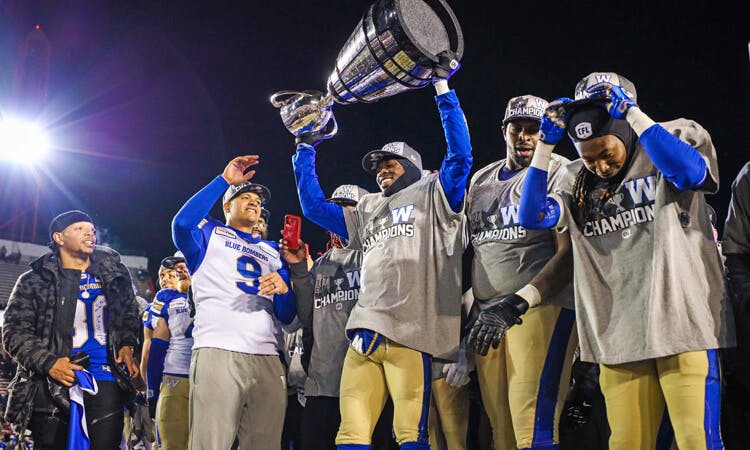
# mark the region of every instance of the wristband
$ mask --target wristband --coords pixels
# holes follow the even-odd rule
[[[531,284],[527,284],[524,286],[515,293],[517,295],[524,299],[528,303],[530,308],[539,305],[541,302],[541,296],[537,288]]]
[[[549,168],[549,164],[551,160],[551,155],[554,149],[555,145],[546,143],[538,140],[535,150],[530,166],[547,172]]]
[[[655,124],[653,120],[637,107],[631,107],[626,116],[626,120],[630,125],[639,137],[642,133]]]
[[[441,95],[446,93],[450,91],[447,80],[445,79],[441,79],[441,80],[434,82],[433,86],[434,85],[437,95]]]

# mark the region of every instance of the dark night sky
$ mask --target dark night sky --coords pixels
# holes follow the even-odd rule
[[[323,89],[338,53],[369,1],[247,1],[241,2],[0,0],[0,111],[8,112],[14,66],[24,37],[39,22],[51,42],[49,96],[42,113],[58,150],[30,174],[28,170],[0,162],[0,212],[6,216],[28,202],[34,179],[40,180],[39,242],[53,214],[75,207],[85,209],[122,240],[123,247],[147,252],[154,270],[162,256],[174,251],[170,236],[170,220],[185,200],[222,171],[228,160],[237,154],[258,153],[263,161],[254,180],[267,185],[273,192],[271,234],[275,239],[284,213],[300,213],[291,168],[292,140],[267,98],[282,89]],[[714,3],[703,9],[675,8],[656,2],[608,2],[606,8],[595,2],[516,2],[510,3],[451,0],[451,4],[463,27],[466,48],[461,71],[450,81],[460,97],[471,131],[476,170],[505,154],[497,125],[508,97],[531,92],[549,99],[570,95],[578,79],[592,71],[616,71],[635,81],[641,108],[658,122],[684,116],[698,121],[710,132],[718,151],[722,186],[719,195],[708,198],[724,221],[731,182],[750,155],[748,134],[750,95],[750,65],[748,61],[749,26],[733,3]],[[318,170],[326,193],[343,183],[357,183],[373,191],[376,183],[359,168],[362,154],[392,140],[405,140],[422,153],[426,168],[438,168],[445,146],[431,87],[365,105],[335,106],[340,134],[318,147]],[[305,221],[302,235],[319,251],[325,240],[321,230]]]

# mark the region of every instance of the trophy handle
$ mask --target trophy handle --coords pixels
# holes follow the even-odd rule
[[[283,106],[293,97],[301,93],[298,91],[280,91],[275,93],[271,96],[270,101],[274,107],[279,108]]]
[[[322,139],[329,139],[333,137],[337,132],[338,128],[337,123],[335,118],[332,114],[329,123],[332,122],[332,126],[326,126],[326,128],[330,128],[330,130],[325,133],[322,137]]]
[[[280,108],[286,105],[294,97],[300,95],[307,96],[318,99],[318,103],[323,106],[327,106],[333,103],[333,99],[330,94],[325,96],[319,91],[310,90],[300,91],[295,91],[287,90],[285,91],[280,91],[275,93],[271,96],[270,101],[275,108]]]

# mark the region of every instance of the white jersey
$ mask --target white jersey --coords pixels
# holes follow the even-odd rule
[[[282,263],[279,252],[273,243],[256,239],[209,217],[200,222],[198,227],[202,233],[205,251],[192,274],[192,286],[196,311],[193,330],[194,348],[209,347],[250,354],[276,355],[278,344],[276,336],[280,331],[273,315],[273,295],[258,295],[258,277],[282,269]]]
[[[155,320],[165,320],[170,332],[170,338],[164,362],[164,374],[182,377],[188,377],[193,343],[192,333],[193,327],[193,320],[190,316],[190,309],[186,295],[172,289],[159,291],[150,309]]]

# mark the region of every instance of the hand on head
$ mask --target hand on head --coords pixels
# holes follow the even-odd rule
[[[231,160],[225,168],[221,176],[231,185],[237,185],[250,180],[255,174],[256,170],[251,170],[246,173],[247,169],[256,165],[259,164],[259,155],[246,155],[242,156],[239,156]]]
[[[625,119],[628,111],[633,107],[638,107],[634,99],[620,86],[605,82],[589,86],[586,91],[591,98],[599,98],[602,100],[599,104],[615,119]]]
[[[557,144],[564,136],[570,114],[570,111],[565,107],[573,101],[570,98],[564,97],[555,100],[550,103],[545,110],[540,126],[539,140],[548,144]]]

